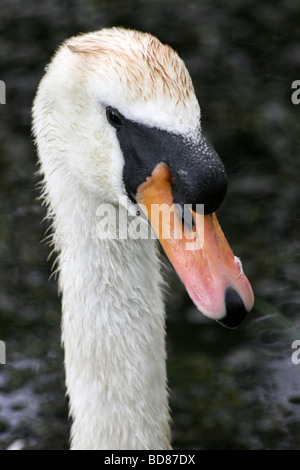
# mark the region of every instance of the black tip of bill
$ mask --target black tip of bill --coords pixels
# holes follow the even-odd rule
[[[243,301],[235,289],[231,287],[227,287],[225,291],[225,295],[226,315],[221,319],[217,322],[228,328],[234,328],[238,327],[247,315],[247,311],[244,305]]]

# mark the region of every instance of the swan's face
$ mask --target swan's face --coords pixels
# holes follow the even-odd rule
[[[217,154],[202,133],[200,123],[200,110],[189,74],[183,62],[173,50],[148,34],[114,28],[72,38],[63,44],[51,63],[45,76],[41,83],[34,109],[35,121],[35,135],[43,135],[42,144],[49,149],[45,152],[41,151],[42,169],[63,167],[66,175],[77,181],[86,193],[91,194],[103,201],[118,204],[121,196],[151,205],[148,199],[149,186],[161,187],[159,203],[168,202],[171,193],[171,201],[180,204],[191,204],[195,210],[197,204],[204,204],[204,214],[212,214],[221,203],[226,193],[227,183],[224,167]],[[253,304],[253,295],[247,279],[242,272],[240,263],[228,252],[226,240],[220,236],[220,229],[217,235],[210,234],[219,227],[210,218],[207,224],[206,236],[214,247],[202,252],[197,259],[182,253],[172,241],[171,248],[163,245],[170,259],[194,301],[203,313],[219,320],[226,315],[226,303],[232,303],[235,317],[228,322],[232,327],[239,323]],[[215,288],[223,291],[220,296],[221,300],[214,305],[214,299],[206,301],[199,294],[197,284],[201,287],[199,273],[205,264],[208,272],[200,275],[205,281],[201,288],[208,290],[210,297],[213,287],[212,278],[220,272],[220,263],[230,265],[230,277],[225,273],[222,282],[215,283]],[[223,244],[225,255],[219,256],[218,251]],[[214,260],[209,267],[206,257]]]
[[[223,164],[201,133],[200,120],[200,109],[189,74],[183,62],[173,50],[150,35],[121,29],[109,29],[69,39],[60,49],[50,65],[39,89],[45,108],[49,110],[49,130],[56,126],[56,142],[60,142],[59,155],[66,149],[61,162],[73,177],[81,180],[81,185],[89,191],[100,192],[105,201],[116,203],[121,195],[135,196],[138,186],[148,178],[157,164],[163,161],[170,167],[175,184],[175,202],[200,203],[205,204],[207,213],[215,210],[224,198],[227,185]],[[49,146],[55,145],[49,132]]]

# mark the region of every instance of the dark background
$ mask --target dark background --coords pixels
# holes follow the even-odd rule
[[[239,329],[231,331],[203,318],[193,306],[175,274],[168,268],[170,287],[167,302],[168,369],[173,426],[174,447],[178,449],[296,449],[300,447],[300,367],[291,362],[291,340],[300,336],[299,306],[300,302],[299,223],[300,185],[299,119],[300,107],[291,104],[292,82],[300,78],[300,0],[284,0],[278,2],[251,0],[184,0],[141,0],[113,1],[97,0],[41,1],[1,0],[0,25],[0,79],[5,81],[7,88],[6,105],[0,105],[0,339],[6,342],[8,364],[0,366],[0,448],[15,447],[27,449],[68,449],[69,425],[64,385],[63,354],[60,345],[60,304],[54,279],[48,281],[52,263],[46,259],[50,250],[41,242],[48,224],[42,220],[46,213],[37,200],[36,157],[30,131],[30,109],[37,86],[46,65],[58,44],[71,35],[114,25],[120,25],[150,32],[176,49],[185,61],[193,80],[202,111],[202,124],[224,162],[229,175],[229,193],[217,216],[236,255],[240,256],[256,295],[256,307]]]

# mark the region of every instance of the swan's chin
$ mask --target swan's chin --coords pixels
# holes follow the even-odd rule
[[[141,207],[146,214],[170,261],[186,288],[191,298],[199,310],[206,316],[213,319],[230,328],[238,326],[253,306],[254,300],[253,292],[249,282],[243,271],[240,260],[234,255],[225,237],[215,214],[204,215],[192,211],[194,225],[190,231],[186,230],[181,219],[176,211],[171,212],[164,211],[161,207],[173,207],[172,176],[168,166],[162,163],[157,165],[149,178],[138,187],[136,198]]]

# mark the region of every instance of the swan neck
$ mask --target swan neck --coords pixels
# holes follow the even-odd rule
[[[161,289],[162,281],[155,240],[112,240],[102,239],[97,231],[97,214],[98,201],[86,200],[81,194],[80,203],[71,208],[67,201],[64,211],[61,203],[54,222],[55,232],[54,239],[59,255],[59,284],[62,295],[62,336],[65,353],[66,385],[70,401],[70,409],[73,420],[72,431],[72,449],[169,449],[169,417],[166,381],[165,350],[165,317]]]

